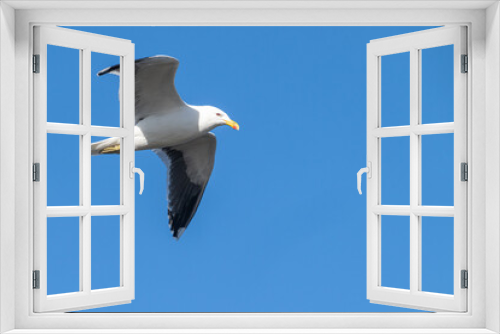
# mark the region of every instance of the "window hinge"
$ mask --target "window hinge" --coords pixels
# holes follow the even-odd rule
[[[468,271],[466,270],[461,270],[461,288],[463,289],[467,289],[468,287]]]
[[[461,181],[468,181],[468,164],[466,163],[461,163]]]
[[[40,181],[40,164],[38,163],[34,163],[33,166],[33,181],[38,182]]]
[[[33,278],[32,276],[33,282],[33,286],[32,284],[33,289],[39,289],[40,287],[40,271],[38,270],[34,270],[33,273]]]
[[[33,57],[33,73],[40,73],[40,55],[38,54],[34,54]]]
[[[468,73],[468,55],[462,54],[461,57],[461,73]]]

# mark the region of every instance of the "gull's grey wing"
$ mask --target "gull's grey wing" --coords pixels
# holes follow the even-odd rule
[[[162,159],[168,168],[168,207],[169,225],[175,239],[179,239],[191,221],[196,212],[213,169],[215,156],[216,144],[216,137],[212,133],[208,133],[186,144],[152,150]]]
[[[135,60],[135,123],[152,114],[167,112],[176,108],[184,106],[185,102],[181,99],[176,90],[174,82],[175,78],[175,74],[180,61],[172,57],[159,55],[157,56],[143,58]],[[97,75],[100,76],[110,73],[111,74],[120,75],[120,65],[118,64],[99,71]]]

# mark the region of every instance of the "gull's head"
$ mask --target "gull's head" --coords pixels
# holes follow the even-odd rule
[[[208,125],[209,130],[222,125],[227,125],[236,130],[239,130],[239,126],[238,123],[230,119],[230,117],[223,111],[215,107],[211,106],[203,106],[197,108],[200,112],[200,118],[204,124]]]

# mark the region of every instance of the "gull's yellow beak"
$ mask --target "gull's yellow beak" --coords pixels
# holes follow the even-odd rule
[[[230,120],[226,120],[225,123],[229,126],[236,130],[240,130],[238,129],[240,128],[238,123],[234,121]]]

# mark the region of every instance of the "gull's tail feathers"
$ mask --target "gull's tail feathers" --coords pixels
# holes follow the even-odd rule
[[[119,154],[120,152],[120,138],[111,138],[96,142],[91,144],[91,154],[92,156],[96,155],[107,154]]]

